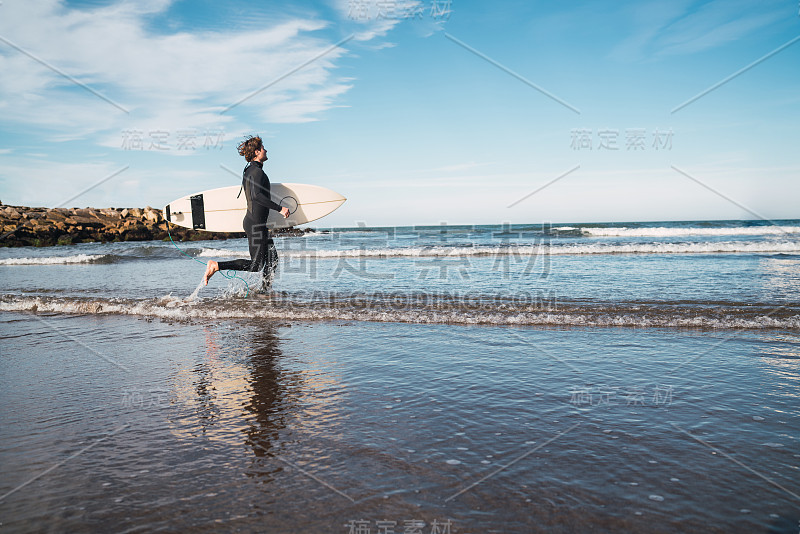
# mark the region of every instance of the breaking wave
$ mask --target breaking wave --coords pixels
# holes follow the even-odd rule
[[[325,250],[283,248],[279,250],[279,255],[293,258],[316,258],[367,257],[381,258],[400,257],[493,256],[532,256],[548,254],[555,255],[649,254],[694,254],[717,253],[800,253],[800,241],[752,242],[729,241],[724,242],[674,243],[640,243],[618,244],[591,243],[585,244],[528,244],[495,246],[487,245],[463,246],[435,246],[368,248]],[[202,257],[249,257],[248,252],[228,249],[206,249],[198,255]]]
[[[14,258],[0,259],[0,265],[59,265],[70,264],[93,263],[109,263],[113,261],[114,256],[106,254],[80,254],[71,256],[55,256]]]
[[[566,227],[554,228],[554,230],[572,231],[579,230],[586,236],[635,237],[672,237],[695,236],[763,236],[767,235],[782,236],[795,236],[800,234],[800,227],[794,226],[785,226],[765,225],[763,226],[756,226],[720,228],[686,227],[641,227],[637,228],[617,227]]]
[[[201,299],[191,298],[183,299],[169,295],[154,299],[103,299],[93,298],[5,295],[0,298],[0,311],[95,315],[100,314],[144,316],[173,320],[240,318],[291,321],[357,321],[441,324],[531,326],[587,326],[716,329],[767,329],[800,330],[800,307],[763,304],[707,303],[686,304],[660,303],[583,303],[559,300],[552,294],[547,295],[526,293],[496,296],[442,293],[351,293],[321,293],[298,295],[280,293],[243,298]]]

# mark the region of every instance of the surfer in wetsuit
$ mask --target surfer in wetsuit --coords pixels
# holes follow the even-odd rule
[[[267,152],[259,136],[248,138],[237,146],[239,154],[245,157],[248,163],[244,170],[242,186],[247,204],[247,210],[242,223],[248,239],[251,260],[240,259],[231,261],[209,261],[203,279],[205,286],[214,273],[220,270],[231,270],[257,272],[262,271],[264,289],[269,288],[278,261],[277,252],[267,226],[267,221],[270,210],[279,211],[286,219],[289,215],[289,210],[273,201],[270,195],[270,182],[263,170],[263,162],[267,160]]]

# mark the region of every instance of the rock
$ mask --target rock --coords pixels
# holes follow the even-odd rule
[[[152,208],[148,206],[144,211],[144,216],[147,221],[151,221],[157,223],[162,220],[162,216],[161,211]]]
[[[109,209],[102,209],[101,208],[100,213],[108,217],[119,219],[121,216],[120,211],[118,211],[112,208]]]
[[[0,227],[5,235],[0,242],[0,246],[45,246],[98,241],[130,241],[169,240],[161,211],[149,206],[143,208],[108,208],[104,209],[88,208],[35,208],[16,206],[5,206],[0,203]],[[175,241],[215,240],[246,237],[243,232],[231,233],[213,233],[192,230],[170,225],[169,231]],[[274,233],[278,235],[291,236],[302,236],[305,232],[314,230],[288,228]]]
[[[67,216],[59,210],[52,209],[47,211],[45,216],[51,221],[64,220]]]
[[[17,210],[10,206],[6,206],[3,210],[3,213],[6,217],[14,219],[18,219],[22,217],[21,213]]]

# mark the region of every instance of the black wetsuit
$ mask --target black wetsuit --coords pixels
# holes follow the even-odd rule
[[[271,285],[272,277],[278,261],[277,252],[267,226],[267,221],[270,209],[277,211],[281,211],[281,206],[272,200],[270,193],[270,182],[267,176],[263,171],[263,163],[252,160],[244,169],[242,185],[247,203],[247,211],[243,220],[243,226],[248,238],[251,260],[240,259],[231,261],[218,261],[219,270],[258,271],[263,271],[264,284],[267,288]]]

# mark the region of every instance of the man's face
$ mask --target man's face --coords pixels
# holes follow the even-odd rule
[[[267,160],[267,152],[263,145],[256,151],[255,155],[255,159],[259,161],[259,162],[263,162]]]

